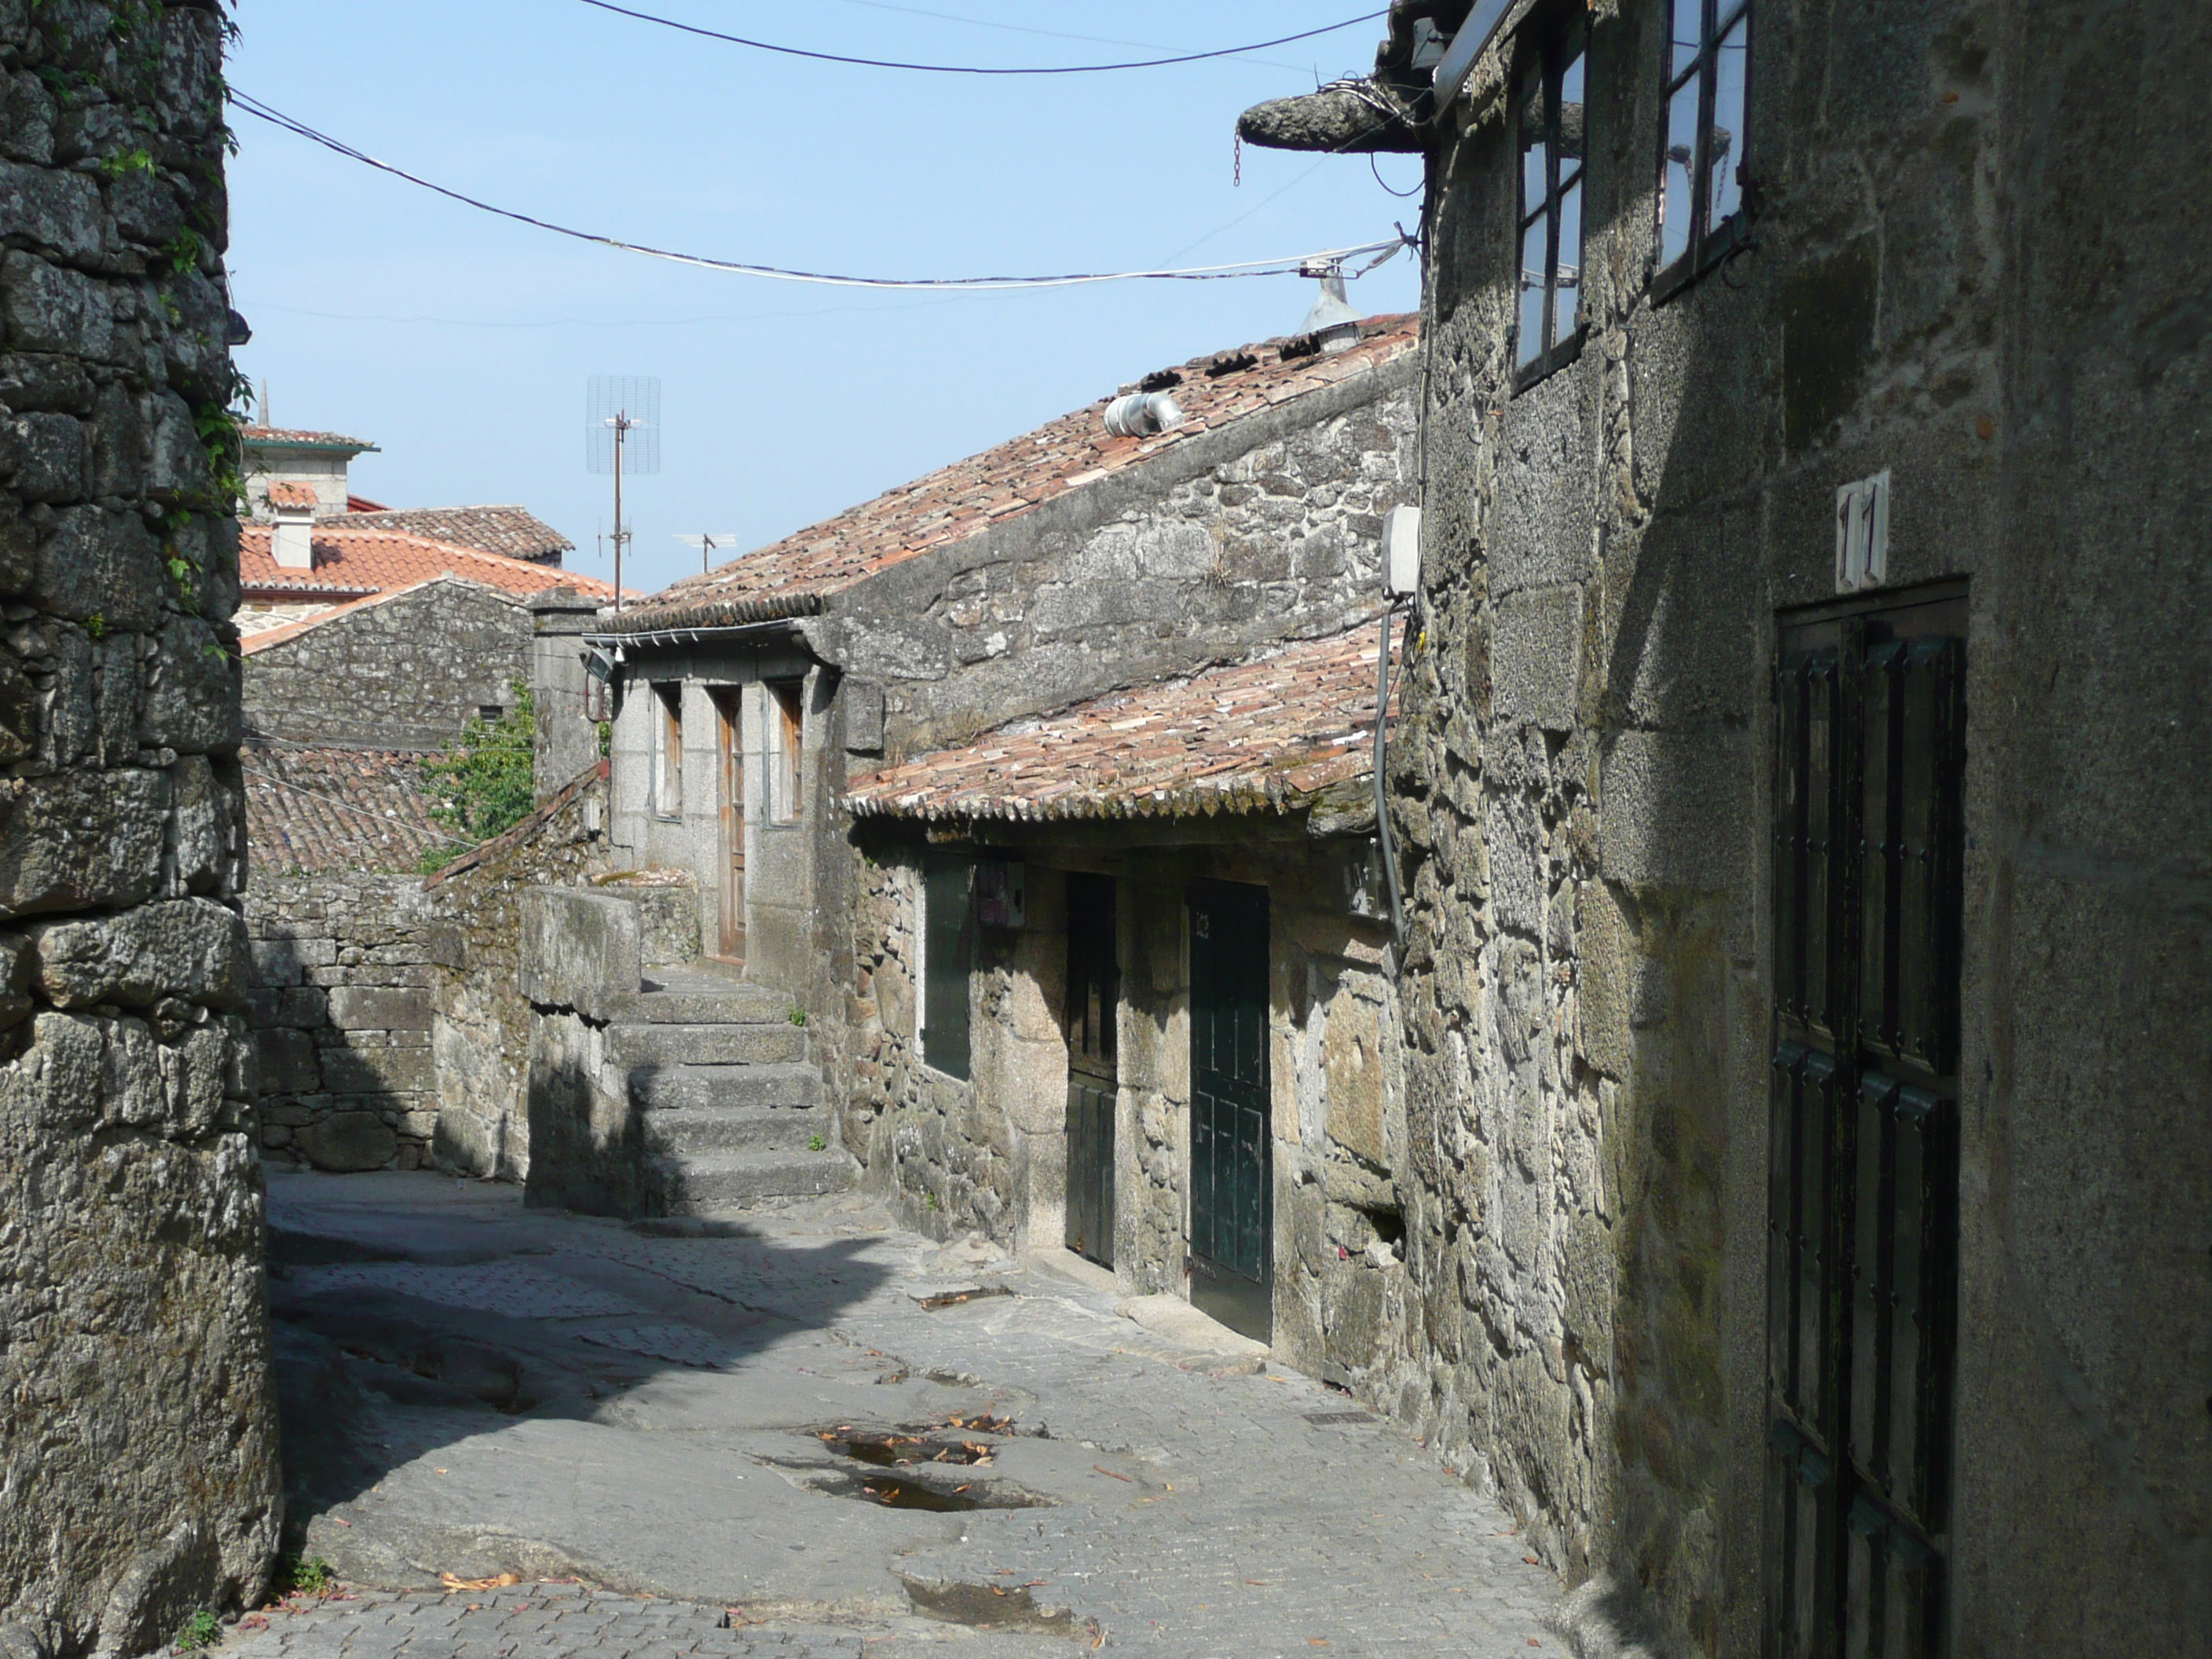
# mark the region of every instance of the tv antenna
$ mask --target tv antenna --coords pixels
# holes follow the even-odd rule
[[[587,468],[594,475],[613,475],[613,531],[615,609],[622,610],[622,568],[624,547],[632,537],[623,520],[623,482],[625,472],[634,475],[654,474],[659,471],[659,379],[656,376],[593,375],[587,381],[586,439]]]
[[[698,549],[701,552],[702,574],[711,569],[713,552],[736,549],[738,539],[734,532],[695,534],[679,533],[675,538],[686,544]]]

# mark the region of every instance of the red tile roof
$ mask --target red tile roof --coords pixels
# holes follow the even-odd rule
[[[1180,427],[1147,438],[1116,438],[1106,433],[1101,403],[1087,405],[1047,425],[949,466],[702,575],[687,578],[626,613],[613,626],[643,632],[666,623],[701,626],[802,614],[820,609],[821,598],[933,547],[951,542],[1249,415],[1354,377],[1403,355],[1417,339],[1418,318],[1403,315],[1369,319],[1358,344],[1340,355],[1318,355],[1308,338],[1280,339],[1197,360],[1146,379],[1146,389],[1170,389],[1188,418]]]
[[[1013,722],[963,747],[930,754],[856,780],[843,801],[856,816],[897,817],[933,821],[985,819],[1042,821],[1296,811],[1324,788],[1370,776],[1377,633],[1371,621],[1334,635],[1273,647],[1268,653],[1090,700],[1050,717]]]
[[[520,595],[533,594],[562,586],[611,602],[614,594],[611,585],[586,576],[400,531],[356,527],[357,514],[319,520],[313,528],[313,568],[306,570],[278,567],[270,553],[271,527],[251,523],[240,526],[240,576],[242,590],[248,598],[279,600],[322,596],[339,600],[390,592],[435,575],[451,574]]]
[[[409,509],[354,507],[349,496],[347,528],[380,528],[408,532],[457,545],[530,562],[554,559],[574,550],[573,543],[519,505],[488,505]]]
[[[251,423],[240,425],[240,436],[246,447],[264,449],[346,449],[357,453],[380,453],[373,442],[340,434],[319,430],[282,428]]]
[[[269,483],[266,493],[268,501],[272,507],[314,508],[319,505],[319,497],[312,486],[296,481],[277,480]]]
[[[251,859],[256,868],[280,873],[305,871],[411,872],[428,850],[459,839],[432,822],[420,770],[421,756],[410,751],[343,750],[249,743],[240,750]]]

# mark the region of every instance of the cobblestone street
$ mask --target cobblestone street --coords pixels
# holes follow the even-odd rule
[[[255,1659],[548,1654],[623,1656],[963,1652],[983,1656],[1122,1648],[1180,1655],[1523,1653],[1563,1647],[1542,1623],[1559,1585],[1528,1559],[1510,1521],[1406,1435],[1320,1385],[1182,1329],[1166,1336],[1121,1316],[1105,1276],[1060,1258],[1017,1263],[892,1231],[868,1200],[844,1198],[684,1237],[522,1207],[514,1188],[391,1174],[271,1178],[272,1274],[295,1530],[348,1587],[341,1596],[268,1612],[232,1631],[225,1649]]]

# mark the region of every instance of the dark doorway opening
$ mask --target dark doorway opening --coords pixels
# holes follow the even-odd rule
[[[1770,1145],[1766,1650],[1771,1659],[1913,1659],[1943,1650],[1959,1186],[1957,1156],[1966,603],[1957,586],[1784,618],[1775,692],[1778,746],[1773,832],[1775,1012]]]
[[[1189,1249],[1192,1303],[1223,1324],[1264,1343],[1272,1340],[1272,1172],[1267,1031],[1269,927],[1267,892],[1262,887],[1205,882],[1190,891],[1191,1089]]]
[[[1115,1209],[1115,1122],[1118,1085],[1115,1056],[1115,1030],[1119,989],[1115,945],[1116,888],[1110,877],[1073,873],[1066,878],[1067,951],[1064,1024],[1068,1049],[1066,1180],[1065,1242],[1068,1249],[1109,1267],[1113,1265]]]

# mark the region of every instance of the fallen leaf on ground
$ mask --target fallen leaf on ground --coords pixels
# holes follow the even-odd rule
[[[511,1571],[489,1577],[465,1579],[447,1571],[441,1571],[439,1576],[440,1583],[448,1591],[490,1589],[512,1586],[520,1583],[520,1575]]]

